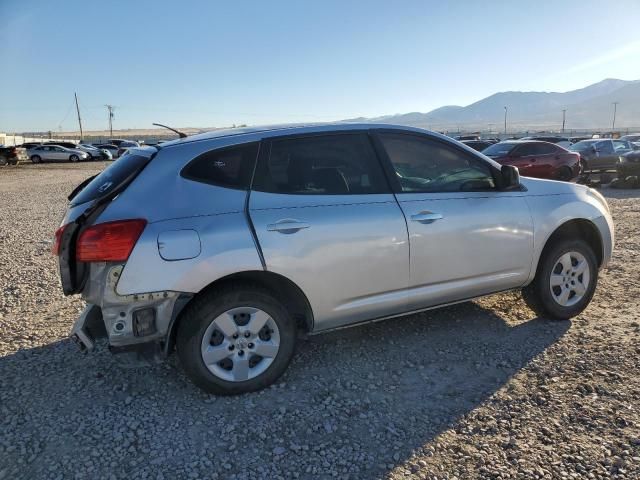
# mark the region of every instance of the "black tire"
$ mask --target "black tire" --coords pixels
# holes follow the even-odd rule
[[[541,317],[553,320],[566,320],[576,316],[584,310],[590,302],[597,286],[598,270],[596,257],[591,247],[583,240],[563,238],[555,242],[544,250],[538,264],[538,268],[534,280],[522,290],[523,297],[528,306]],[[560,257],[569,252],[578,252],[584,256],[589,266],[590,281],[582,298],[572,306],[564,306],[557,302],[552,294],[550,283],[551,274]]]
[[[562,181],[568,182],[569,181],[573,178],[573,172],[570,167],[566,166],[562,166],[558,171],[556,177],[557,180]]]
[[[30,157],[32,163],[36,164],[41,163],[42,160],[40,156],[38,155],[34,155]]]
[[[70,156],[69,159],[71,162],[75,162],[74,163],[79,161],[79,156],[74,154]]]
[[[288,311],[267,291],[257,286],[238,284],[206,292],[192,302],[181,315],[176,340],[176,347],[180,361],[188,377],[200,388],[206,392],[221,395],[235,395],[260,390],[272,384],[284,373],[290,362],[295,350],[297,334],[295,323]],[[254,307],[264,311],[272,318],[278,327],[280,338],[280,347],[273,361],[266,370],[257,376],[245,381],[227,381],[213,374],[204,363],[201,352],[201,343],[206,330],[216,317],[229,310],[238,307]]]
[[[588,169],[588,165],[586,160],[582,159],[579,161],[580,165],[580,175],[583,175],[587,173]]]

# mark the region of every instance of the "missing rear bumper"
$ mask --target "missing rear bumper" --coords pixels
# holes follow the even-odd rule
[[[86,352],[92,351],[95,347],[95,343],[98,338],[105,338],[107,335],[102,316],[101,310],[97,305],[88,304],[85,308],[80,316],[75,322],[70,334],[71,339],[78,344],[81,351]]]

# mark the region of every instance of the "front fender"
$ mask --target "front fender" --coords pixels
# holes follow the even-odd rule
[[[601,268],[606,267],[611,257],[614,239],[613,222],[605,202],[604,204],[593,194],[585,188],[574,192],[555,195],[528,196],[526,200],[529,205],[534,225],[534,249],[532,259],[532,266],[528,282],[532,281],[535,276],[542,251],[553,233],[564,224],[573,220],[585,220],[590,222],[597,228],[603,247]]]

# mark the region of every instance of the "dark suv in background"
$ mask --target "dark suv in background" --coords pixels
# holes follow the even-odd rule
[[[591,139],[587,140],[583,140],[572,145],[569,149],[579,154],[582,170],[591,172],[598,171],[615,170],[618,166],[623,155],[634,150],[634,146],[631,142],[624,140],[600,139]]]

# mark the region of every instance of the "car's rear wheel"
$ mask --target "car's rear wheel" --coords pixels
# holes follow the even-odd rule
[[[76,155],[74,154],[70,156],[69,159],[71,162],[75,162],[74,163],[79,161],[79,157]]]
[[[556,179],[562,181],[569,181],[573,178],[573,173],[570,167],[566,166],[564,166],[559,168],[556,175]]]
[[[32,163],[36,164],[41,162],[42,160],[40,156],[38,155],[34,155],[30,157]]]
[[[285,308],[269,292],[257,287],[240,285],[235,288],[209,291],[188,306],[181,318],[177,335],[177,349],[180,360],[189,378],[199,387],[207,392],[224,395],[238,394],[262,389],[273,383],[286,369],[294,353],[296,336],[295,322]]]
[[[556,320],[563,320],[571,318],[582,312],[592,299],[597,283],[598,271],[596,257],[591,247],[583,241],[578,239],[561,239],[544,251],[539,263],[536,275],[532,283],[523,289],[523,296],[528,306],[540,316]]]

